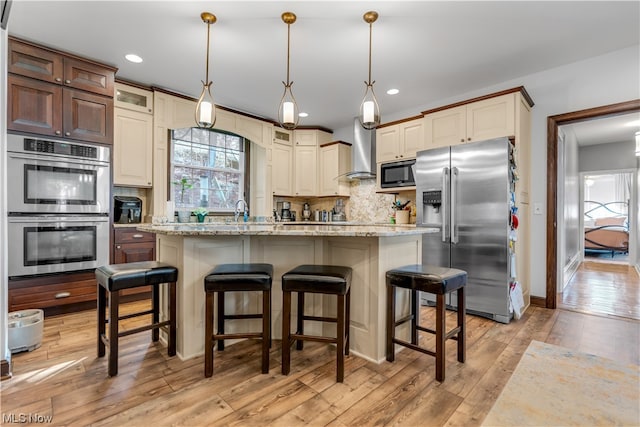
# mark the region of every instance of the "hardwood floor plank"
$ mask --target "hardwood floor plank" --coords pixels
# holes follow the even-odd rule
[[[479,425],[501,392],[530,342],[537,340],[638,365],[640,348],[640,321],[605,315],[598,316],[571,311],[530,307],[522,319],[505,325],[476,316],[467,316],[467,363],[457,363],[455,341],[447,342],[445,383],[435,382],[435,358],[408,349],[398,352],[394,363],[375,364],[352,355],[346,359],[344,383],[335,383],[335,347],[321,343],[306,342],[304,351],[293,351],[290,376],[280,375],[280,342],[275,340],[270,354],[271,366],[269,374],[260,374],[260,347],[257,341],[242,341],[229,346],[215,355],[215,369],[213,378],[204,378],[203,356],[184,361],[176,357],[168,357],[163,344],[151,342],[150,333],[135,334],[122,340],[118,376],[107,378],[107,358],[97,358],[95,352],[95,311],[45,318],[43,345],[35,351],[13,355],[14,378],[0,383],[2,412],[52,414],[54,425],[183,425],[328,426],[341,427],[359,425]],[[144,301],[124,305],[131,312],[146,308]],[[421,316],[428,321],[433,315],[433,310],[425,306]],[[421,334],[421,343],[433,343],[433,335]],[[447,326],[453,326],[455,312],[447,312]],[[125,321],[126,328],[134,322]]]
[[[432,369],[425,367],[422,360],[417,360],[416,363],[410,364],[374,390],[338,417],[341,422],[347,425],[385,425],[404,408],[407,404],[427,387],[431,383],[436,381]]]
[[[369,366],[362,366],[346,376],[343,383],[335,383],[330,387],[324,390],[321,395],[330,405],[329,409],[336,417],[342,414],[348,409],[358,402],[363,399],[380,386],[388,379],[385,376],[372,370]]]

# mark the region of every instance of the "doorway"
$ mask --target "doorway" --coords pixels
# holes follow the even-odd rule
[[[575,123],[640,111],[640,99],[626,102],[548,117],[547,122],[548,135],[547,148],[547,215],[546,222],[547,226],[546,259],[547,270],[546,275],[546,288],[545,307],[553,309],[557,308],[557,299],[558,267],[557,263],[558,253],[557,241],[558,233],[557,221],[558,215],[558,166],[559,162],[558,155],[558,127],[564,124]]]

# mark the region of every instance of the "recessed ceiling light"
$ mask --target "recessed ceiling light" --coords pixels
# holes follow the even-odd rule
[[[389,89],[386,93],[389,95],[395,95],[399,93],[399,90],[394,88],[395,89]]]
[[[306,117],[308,117],[308,113],[304,112],[300,112],[298,115],[303,118]]]
[[[129,54],[125,55],[125,57],[127,60],[133,63],[139,63],[143,62],[143,59],[139,56],[135,54]]]

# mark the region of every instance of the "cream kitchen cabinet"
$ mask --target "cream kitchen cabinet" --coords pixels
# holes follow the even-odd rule
[[[349,172],[351,165],[351,144],[340,141],[335,141],[321,146],[319,152],[320,159],[319,184],[319,196],[350,196],[350,186],[349,182],[344,175]]]
[[[283,144],[275,143],[272,148],[272,165],[271,169],[272,177],[272,191],[273,195],[282,196],[289,196],[293,195],[293,149],[291,146]]]
[[[424,150],[424,125],[422,116],[403,122],[378,128],[376,132],[376,159],[377,163],[400,160],[410,158],[415,158],[417,151]]]
[[[117,84],[115,96],[117,106],[114,110],[114,140],[113,163],[113,177],[114,185],[138,187],[151,187],[153,182],[153,117],[152,113],[153,97],[153,92]]]
[[[294,189],[293,196],[316,196],[318,192],[318,147],[309,145],[298,145],[294,147],[294,181],[293,185]]]
[[[311,146],[318,147],[321,145],[331,141],[331,135],[330,133],[315,129],[295,129],[294,134],[295,146]]]
[[[507,136],[515,136],[516,93],[509,93],[504,95],[488,98],[449,108],[445,107],[432,112],[425,112],[424,122],[425,126],[425,148],[432,148],[449,146]]]

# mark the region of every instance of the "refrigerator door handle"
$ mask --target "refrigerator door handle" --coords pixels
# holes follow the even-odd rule
[[[454,244],[458,243],[458,236],[456,224],[456,197],[457,183],[458,167],[452,167],[451,170],[451,218],[450,222],[451,232],[451,242]]]
[[[447,201],[448,188],[447,184],[449,172],[449,168],[444,167],[442,171],[442,202],[441,206],[442,212],[442,242],[447,242],[447,232],[447,228],[448,220],[447,215],[448,199]]]

